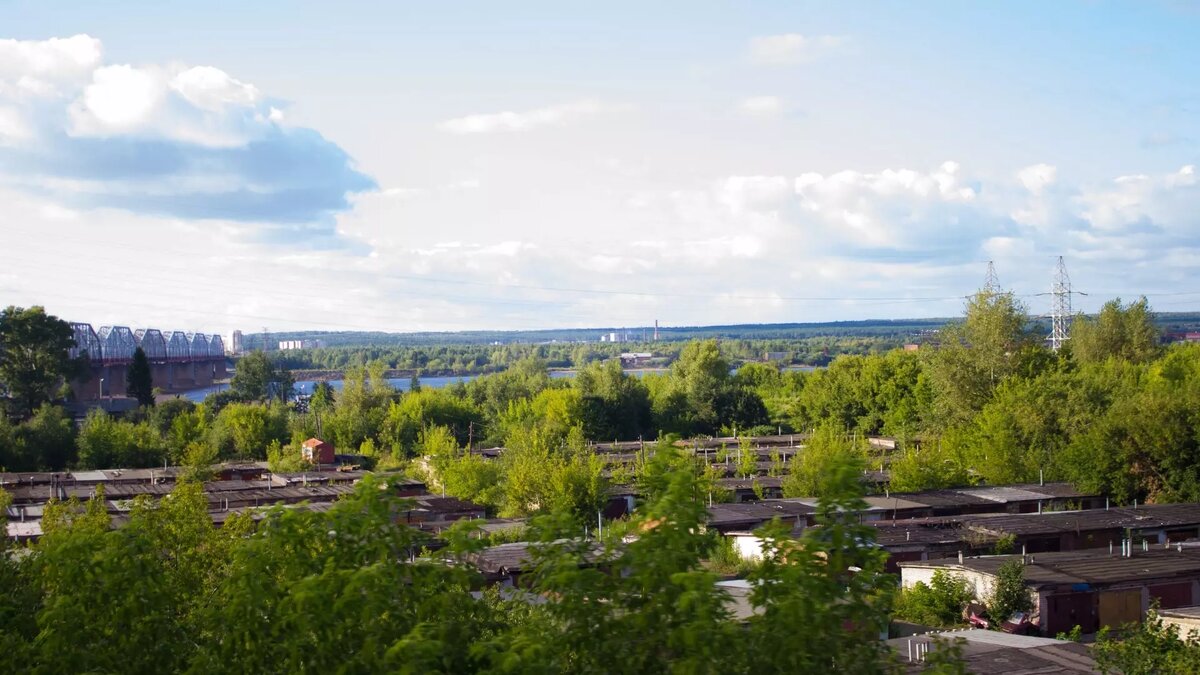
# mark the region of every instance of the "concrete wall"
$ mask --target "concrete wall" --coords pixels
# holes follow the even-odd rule
[[[914,586],[918,581],[930,586],[935,571],[940,569],[955,577],[963,579],[973,588],[977,600],[984,601],[992,594],[995,578],[988,574],[955,567],[944,567],[903,566],[901,570],[901,583],[903,588]]]
[[[756,536],[749,534],[734,534],[728,536],[732,539],[735,549],[743,560],[761,560],[763,556],[762,549],[762,540]]]
[[[1174,626],[1178,631],[1179,636],[1183,639],[1190,639],[1194,641],[1200,641],[1200,616],[1193,617],[1191,616],[1160,616],[1164,626]]]

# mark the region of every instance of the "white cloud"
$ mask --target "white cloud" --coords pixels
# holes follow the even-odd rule
[[[1110,232],[1137,228],[1154,228],[1181,234],[1194,234],[1196,230],[1196,214],[1200,212],[1200,182],[1194,165],[1185,165],[1175,172],[1157,176],[1143,175],[1129,175],[1115,178],[1110,185],[1082,190],[1077,199],[1083,217],[1096,228]]]
[[[843,46],[847,42],[844,37],[830,35],[808,36],[796,33],[754,37],[749,42],[749,58],[752,63],[763,65],[789,65],[809,62],[824,54]]]
[[[165,87],[159,74],[125,65],[101,67],[94,72],[92,83],[86,87],[71,109],[73,135],[100,136],[125,133],[136,130],[147,121],[152,110],[159,106],[164,97]]]
[[[256,87],[236,80],[223,71],[214,67],[200,66],[187,69],[178,73],[171,79],[169,86],[198,108],[214,112],[220,112],[228,106],[253,106],[262,98]],[[283,114],[278,110],[271,107],[268,117],[274,120]]]
[[[283,113],[253,86],[211,66],[103,64],[103,47],[98,39],[84,36],[36,41],[0,40],[0,183],[53,193],[74,208],[110,206],[138,212],[166,214],[195,219],[226,219],[263,224],[330,222],[329,215],[348,207],[347,194],[373,187],[373,180],[356,171],[345,152],[310,129],[282,126]]]
[[[977,197],[976,189],[962,180],[959,164],[947,161],[933,171],[923,172],[907,169],[887,169],[873,174],[849,170],[826,175],[815,173],[802,174],[794,181],[801,207],[821,222],[840,227],[851,242],[870,247],[918,248],[953,234],[955,238],[963,234],[963,224],[953,206],[971,204]]]
[[[755,96],[744,99],[740,102],[738,107],[741,112],[747,115],[755,117],[777,117],[784,112],[784,103],[778,96]]]
[[[1040,195],[1045,188],[1055,183],[1057,176],[1056,167],[1043,163],[1039,163],[1021,169],[1017,174],[1019,180],[1028,191],[1035,195]]]
[[[720,182],[716,189],[717,200],[735,214],[740,214],[747,211],[770,211],[783,207],[794,195],[791,180],[783,176],[731,176]]]
[[[275,107],[263,104],[263,97],[256,87],[238,80],[215,67],[149,66],[112,65],[99,68],[70,107],[70,134],[80,137],[106,137],[129,136],[164,138],[214,147],[236,147],[271,134],[282,120],[284,114]]]
[[[55,94],[60,83],[87,78],[100,63],[103,51],[100,40],[83,34],[65,38],[56,38],[40,41],[26,41],[10,39],[0,39],[0,94],[18,91],[33,95],[44,96]]]
[[[0,106],[0,145],[10,144],[27,139],[32,136],[32,131],[29,127],[20,113],[15,107]]]
[[[455,134],[471,134],[526,131],[540,127],[559,126],[602,114],[627,111],[632,107],[625,104],[616,104],[593,100],[583,100],[522,112],[505,111],[497,113],[477,114],[447,120],[437,125],[440,130]]]

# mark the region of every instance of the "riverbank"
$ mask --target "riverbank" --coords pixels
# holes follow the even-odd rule
[[[478,371],[458,371],[451,369],[427,370],[399,369],[388,369],[384,371],[384,378],[390,380],[411,379],[415,373],[422,382],[427,378],[445,378],[474,379],[482,376],[505,372],[503,368]],[[340,381],[345,379],[345,369],[293,369],[288,371],[296,382],[309,382]],[[552,377],[562,377],[572,375],[578,370],[573,368],[552,368],[548,369]],[[643,368],[627,368],[625,372],[652,373],[667,372],[667,367],[645,367]]]
[[[389,380],[410,379],[415,374],[421,378],[432,377],[462,378],[473,377],[502,372],[504,369],[494,369],[475,372],[469,371],[457,371],[450,369],[432,370],[388,369],[384,371],[384,378]],[[295,381],[310,381],[314,382],[325,381],[344,380],[346,369],[293,369],[289,371]]]

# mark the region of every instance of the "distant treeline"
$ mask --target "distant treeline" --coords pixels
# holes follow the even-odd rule
[[[265,342],[268,351],[275,351],[280,341],[320,340],[326,347],[414,347],[526,345],[556,342],[585,343],[600,347],[599,337],[610,333],[627,334],[633,342],[607,345],[617,351],[644,351],[654,334],[653,326],[618,328],[554,329],[525,331],[479,331],[398,333],[359,331],[293,331],[244,334],[243,343],[246,350],[261,350]],[[799,341],[822,338],[856,338],[875,339],[895,344],[912,341],[939,329],[954,318],[929,318],[925,319],[873,320],[827,322],[725,325],[682,327],[660,327],[658,345],[697,339]],[[1154,325],[1165,335],[1200,330],[1200,312],[1159,313],[1153,316]],[[1045,317],[1031,318],[1030,329],[1036,333],[1049,333],[1049,319]]]
[[[339,346],[271,353],[272,360],[280,367],[293,370],[338,370],[382,362],[387,369],[433,375],[483,374],[502,371],[522,359],[537,358],[551,368],[579,368],[593,362],[611,359],[625,352],[653,353],[657,364],[666,364],[676,359],[687,342],[661,342],[645,343],[555,343],[543,344],[515,343],[500,345],[450,344],[415,346]],[[838,355],[879,353],[897,347],[910,339],[902,335],[889,337],[828,336],[798,339],[725,339],[720,342],[721,354],[735,364],[764,360],[769,352],[775,361],[784,365],[825,365]]]
[[[397,333],[354,331],[323,332],[314,331],[273,332],[265,334],[267,350],[274,350],[280,341],[303,340],[320,340],[327,346],[399,346],[525,344],[551,342],[597,343],[602,335],[613,333],[630,336],[634,343],[651,341],[654,334],[654,326],[575,329],[555,329],[524,331],[477,331]],[[659,342],[680,342],[697,339],[747,340],[792,340],[821,337],[852,337],[900,339],[940,327],[950,320],[945,318],[877,320],[805,323],[755,324],[659,328]],[[245,349],[260,349],[264,342],[264,333],[246,333],[243,338]]]

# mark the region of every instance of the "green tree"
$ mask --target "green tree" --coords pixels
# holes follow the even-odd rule
[[[996,576],[991,595],[987,599],[987,606],[996,628],[1016,612],[1028,612],[1032,607],[1033,602],[1028,589],[1025,584],[1023,563],[1018,560],[1008,560],[997,569]]]
[[[750,598],[757,611],[750,620],[743,648],[748,657],[740,672],[778,672],[811,673],[825,672],[880,673],[889,672],[889,653],[877,636],[887,628],[895,577],[885,573],[886,553],[872,545],[874,530],[858,522],[857,514],[864,506],[859,465],[850,459],[831,462],[815,517],[819,527],[806,529],[800,538],[790,537],[791,524],[775,521],[755,532],[763,542],[763,562],[746,577],[753,589]]]
[[[312,395],[310,401],[310,409],[317,413],[322,413],[333,408],[336,402],[336,398],[334,390],[331,384],[327,381],[319,381],[314,386]]]
[[[444,426],[451,430],[459,446],[466,446],[469,440],[479,441],[479,430],[482,426],[483,416],[470,401],[456,397],[451,392],[423,387],[422,391],[405,393],[400,401],[389,403],[380,424],[379,437],[384,446],[402,455],[414,452],[421,431],[429,426]]]
[[[265,401],[269,399],[285,400],[291,394],[294,384],[294,380],[289,372],[279,367],[263,352],[251,352],[237,360],[234,376],[231,381],[231,390],[240,401]]]
[[[127,371],[126,384],[127,394],[138,401],[139,405],[146,406],[155,406],[155,399],[150,365],[145,353],[141,347],[136,347],[132,362]]]
[[[1152,360],[1160,353],[1159,336],[1147,299],[1143,297],[1123,307],[1119,297],[1106,302],[1095,318],[1082,315],[1076,317],[1072,324],[1069,344],[1072,357],[1083,363],[1096,362],[1114,358],[1135,363],[1144,363]]]
[[[851,436],[833,424],[826,424],[818,429],[790,461],[790,472],[781,480],[784,497],[823,497],[833,485],[828,482],[835,476],[833,468],[851,464],[861,471],[866,455],[865,440]]]
[[[403,505],[379,478],[364,479],[353,496],[335,502],[327,512],[275,508],[251,535],[238,538],[197,616],[204,629],[194,635],[195,650],[190,669],[196,672],[221,672],[233,665],[241,672],[281,673],[335,671],[350,672],[474,672],[480,670],[479,651],[470,647],[503,625],[491,618],[489,606],[470,597],[470,584],[475,577],[461,566],[449,566],[422,558],[410,559],[421,543],[420,533],[396,521],[395,514]]]
[[[280,404],[265,405],[249,403],[233,403],[222,409],[216,416],[208,433],[209,441],[218,451],[219,458],[234,457],[263,460],[267,458],[267,449],[272,441],[286,442],[288,438],[288,413],[286,408]]]
[[[9,394],[15,412],[22,416],[30,415],[41,404],[50,401],[69,379],[78,373],[80,366],[69,358],[68,350],[74,345],[73,331],[69,323],[45,313],[44,307],[34,306],[27,309],[11,306],[0,312],[0,391]]]
[[[952,424],[966,422],[990,400],[993,391],[1006,377],[1021,370],[1022,365],[1039,351],[1035,336],[1028,330],[1028,319],[1024,305],[1008,293],[996,293],[982,290],[967,301],[964,321],[942,328],[937,347],[928,352],[928,371],[934,395],[933,406],[934,418],[943,428]]]
[[[114,419],[100,409],[93,409],[84,420],[77,438],[79,461],[85,468],[96,469],[125,468],[142,468],[162,465],[166,450],[160,435],[147,423],[137,423]]]
[[[716,433],[721,426],[721,398],[730,385],[730,364],[721,353],[716,340],[691,341],[682,349],[678,360],[671,366],[671,375],[686,398],[691,433]]]
[[[18,428],[17,436],[19,444],[24,447],[26,456],[34,460],[35,468],[55,471],[67,468],[75,457],[75,430],[73,421],[63,408],[50,404],[43,404],[37,409],[32,417]]]
[[[1181,636],[1177,627],[1173,625],[1164,625],[1156,609],[1152,607],[1143,622],[1125,625],[1120,634],[1115,636],[1106,626],[1097,635],[1093,653],[1100,672],[1127,675],[1187,674],[1200,672],[1200,636],[1194,629],[1189,635]]]
[[[166,400],[156,405],[149,413],[149,422],[157,429],[160,434],[168,434],[176,418],[184,414],[190,413],[196,410],[196,404],[184,398],[176,397]]]
[[[648,389],[640,380],[625,374],[618,361],[613,360],[602,363],[594,363],[581,367],[573,381],[573,386],[580,394],[580,413],[585,435],[588,439],[611,439],[632,440],[652,433],[652,413]]]
[[[939,439],[917,446],[905,447],[893,456],[887,467],[890,475],[889,486],[893,492],[908,492],[966,486],[972,484],[973,480],[971,473],[958,456],[948,448],[957,447],[951,442]],[[946,434],[953,437],[953,430]]]
[[[1106,396],[1107,407],[1101,407],[1085,425],[1081,425],[1069,438],[1060,463],[1064,474],[1085,489],[1100,491],[1126,503],[1135,499],[1155,501],[1191,501],[1200,498],[1200,439],[1194,432],[1200,422],[1200,387],[1192,374],[1200,362],[1200,349],[1188,346],[1169,350],[1166,356],[1147,369],[1136,369],[1127,374],[1119,374]],[[1112,366],[1100,365],[1106,373]]]
[[[736,466],[738,475],[744,478],[749,478],[757,475],[758,471],[758,452],[748,436],[739,439],[739,443]]]
[[[504,495],[503,476],[500,463],[469,453],[459,457],[443,459],[438,464],[439,481],[449,495],[491,507],[497,511],[502,504]]]

